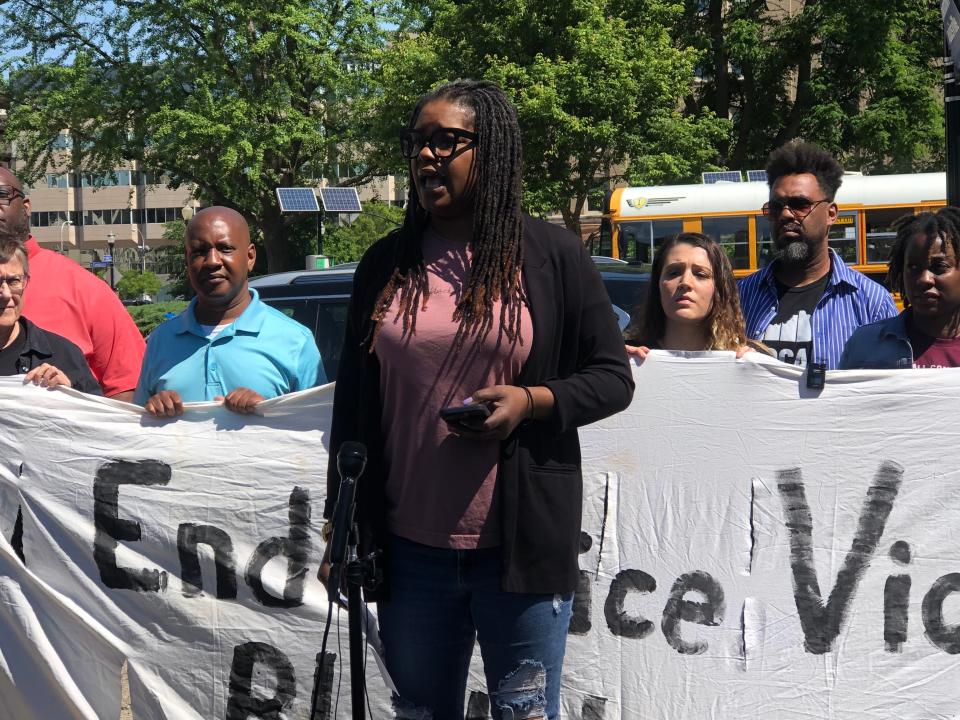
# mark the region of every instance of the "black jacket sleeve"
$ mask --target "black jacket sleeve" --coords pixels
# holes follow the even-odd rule
[[[348,308],[345,332],[335,386],[333,413],[330,434],[326,497],[323,514],[326,519],[332,518],[338,495],[340,478],[337,468],[337,454],[342,443],[346,440],[359,437],[360,422],[357,399],[362,381],[361,352],[366,352],[359,347],[363,337],[358,317],[360,313],[358,306],[361,301],[358,291],[358,281],[362,282],[363,274],[359,266],[354,276],[354,285]]]
[[[564,292],[579,295],[579,315],[575,323],[577,333],[575,371],[563,378],[549,379],[543,383],[554,393],[555,407],[552,419],[553,430],[559,433],[594,422],[625,409],[631,402],[634,389],[632,374],[622,335],[601,277],[585,246],[580,244],[578,256],[564,274]]]
[[[92,373],[80,348],[68,339],[29,323],[27,326],[30,339],[31,350],[28,354],[30,370],[45,362],[57,368],[67,376],[73,388],[87,394],[102,395],[102,389]],[[41,347],[44,352],[37,352]]]
[[[98,396],[102,395],[102,388],[96,380],[79,348],[71,343],[65,354],[69,357],[69,363],[63,363],[69,367],[69,371],[63,367],[58,366],[69,378],[73,388],[84,393]]]
[[[368,461],[360,487],[363,497],[372,494],[371,485],[376,486],[381,479],[382,469],[380,432],[379,365],[375,355],[368,352],[368,347],[364,342],[372,326],[370,317],[376,300],[390,275],[394,237],[389,235],[376,243],[367,251],[356,270],[348,309],[344,340],[336,380],[333,413],[328,450],[327,491],[323,515],[328,519],[332,517],[339,491],[340,477],[337,468],[337,454],[344,441],[359,441],[367,445]]]

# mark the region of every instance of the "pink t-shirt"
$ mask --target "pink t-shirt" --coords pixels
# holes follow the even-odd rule
[[[382,324],[375,350],[381,366],[382,425],[390,470],[386,483],[388,527],[392,533],[412,541],[436,547],[467,549],[496,546],[499,542],[498,511],[495,491],[500,442],[464,439],[451,434],[438,412],[444,407],[460,404],[476,390],[492,385],[513,383],[528,355],[533,331],[528,309],[524,306],[521,318],[521,342],[510,341],[499,327],[500,303],[494,305],[495,326],[478,345],[475,334],[466,338],[459,352],[454,352],[453,343],[459,325],[451,318],[469,275],[470,255],[465,243],[451,241],[428,230],[423,237],[423,254],[429,282],[428,304],[417,313],[416,334],[403,336],[403,317],[393,323],[398,307],[399,292]]]
[[[107,396],[136,389],[145,347],[145,342],[132,318],[108,284],[70,259],[43,248],[31,237],[26,244],[28,255],[30,278],[24,294],[23,314],[40,327],[69,339],[81,349],[93,374]]]

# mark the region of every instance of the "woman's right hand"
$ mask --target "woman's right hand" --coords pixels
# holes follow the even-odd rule
[[[650,348],[646,346],[639,346],[625,345],[625,348],[628,355],[639,358],[640,360],[644,360],[650,352]]]

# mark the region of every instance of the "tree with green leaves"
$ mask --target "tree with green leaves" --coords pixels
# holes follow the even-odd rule
[[[363,212],[349,224],[345,223],[328,229],[323,237],[323,254],[332,258],[337,264],[358,261],[369,246],[395,228],[402,224],[404,215],[403,209],[380,202],[365,203]]]
[[[390,0],[279,0],[267,3],[244,0],[10,0],[0,6],[0,31],[5,37],[10,111],[2,139],[16,140],[30,180],[39,176],[56,156],[51,141],[65,128],[73,137],[68,169],[107,173],[130,160],[147,169],[168,173],[171,185],[192,184],[200,202],[228,206],[241,212],[262,236],[270,272],[297,265],[288,250],[291,219],[281,214],[275,193],[277,186],[315,185],[327,176],[340,148],[355,141],[353,113],[364,109],[375,53],[383,44],[391,16]]]
[[[116,290],[122,300],[136,300],[146,296],[154,297],[161,288],[161,282],[157,275],[149,271],[144,272],[131,270],[125,273],[116,285]]]
[[[523,135],[525,162],[525,205],[535,213],[559,212],[570,230],[580,232],[580,218],[588,198],[621,179],[633,184],[692,179],[702,170],[715,168],[716,145],[726,137],[730,125],[708,109],[684,115],[682,99],[691,92],[696,52],[674,46],[670,29],[683,8],[666,0],[651,0],[643,17],[637,17],[617,0],[430,0],[418,10],[421,15],[417,32],[398,39],[383,51],[379,78],[383,86],[378,107],[379,137],[392,140],[397,129],[405,124],[418,96],[438,83],[460,77],[485,78],[500,84],[516,106]],[[386,166],[392,161],[384,154],[379,161]]]
[[[910,172],[944,168],[943,104],[941,90],[942,26],[938,4],[923,0],[808,0],[789,5],[771,0],[684,0],[685,11],[674,27],[675,46],[695,48],[700,54],[700,84],[686,97],[686,109],[695,116],[706,110],[733,120],[732,132],[721,146],[721,164],[731,168],[763,167],[768,152],[796,137],[815,141],[835,153],[848,168],[868,172]],[[640,17],[644,8],[633,11]]]
[[[168,291],[172,297],[193,298],[194,292],[188,277],[185,256],[185,246],[186,224],[183,220],[176,220],[165,223],[162,237],[166,244],[153,251],[158,272],[166,274]]]

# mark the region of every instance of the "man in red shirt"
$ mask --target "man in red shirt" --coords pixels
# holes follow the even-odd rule
[[[41,328],[62,335],[80,347],[93,374],[103,389],[104,395],[118,400],[131,401],[137,382],[145,348],[145,343],[137,327],[117,296],[106,283],[73,261],[52,251],[40,247],[34,237],[30,236],[26,243],[30,270],[30,280],[24,295],[23,314]],[[15,175],[6,168],[0,168],[0,232],[20,238],[29,236],[30,202]]]

